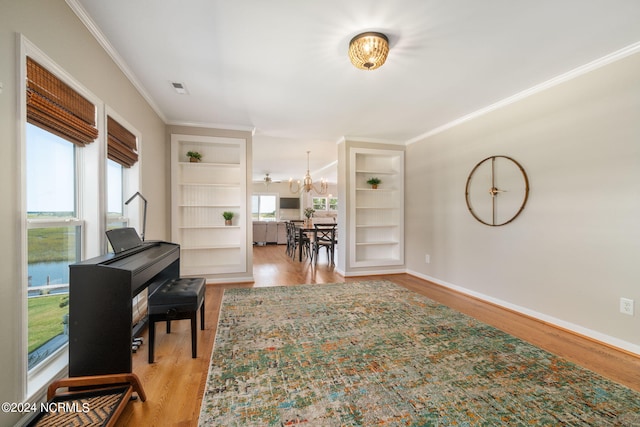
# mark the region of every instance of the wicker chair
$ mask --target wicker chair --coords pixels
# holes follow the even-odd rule
[[[39,409],[49,409],[49,411],[35,413],[25,426],[51,427],[66,426],[101,426],[110,427],[115,425],[118,418],[122,413],[129,401],[135,399],[134,391],[142,402],[146,401],[146,395],[137,376],[132,373],[93,376],[73,377],[54,381],[48,388],[47,396],[48,402],[44,405],[40,405]],[[68,389],[60,392],[59,389]]]

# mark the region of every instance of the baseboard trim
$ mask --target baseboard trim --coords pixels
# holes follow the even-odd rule
[[[408,272],[404,269],[391,269],[387,270],[374,270],[352,271],[342,273],[338,272],[345,277],[357,277],[368,276],[383,275],[402,274]]]
[[[451,290],[516,313],[536,320],[567,332],[632,355],[632,356],[640,358],[640,346],[575,324],[520,306],[441,280],[412,270],[406,270],[407,274],[436,284]]]

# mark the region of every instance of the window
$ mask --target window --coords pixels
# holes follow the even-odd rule
[[[276,208],[277,196],[274,194],[257,194],[252,196],[252,219],[255,221],[277,221]]]
[[[125,201],[133,195],[138,188],[138,181],[136,177],[138,172],[138,143],[139,137],[136,131],[130,131],[132,127],[128,124],[114,112],[107,108],[107,149],[106,172],[106,230],[138,225],[140,209],[138,200],[132,205],[125,206]],[[109,244],[108,250],[113,251]]]
[[[124,175],[123,166],[111,160],[107,160],[107,218],[107,230],[124,227],[128,226],[128,219],[124,217],[124,204],[123,185]]]
[[[330,197],[328,198],[329,204],[329,210],[333,211],[337,211],[338,207],[338,199],[334,197]]]
[[[318,210],[327,210],[327,199],[325,198],[321,198],[315,197],[312,199],[312,203],[313,209]]]
[[[25,38],[20,36],[24,83],[20,91],[22,125],[20,135],[21,170],[25,171],[22,177],[19,207],[24,221],[20,246],[21,287],[24,291],[18,322],[21,326],[23,358],[26,370],[23,374],[25,398],[30,399],[57,375],[62,375],[68,363],[69,265],[104,253],[106,248],[105,228],[125,225],[138,226],[141,207],[124,206],[123,200],[139,188],[138,143],[141,137],[125,120],[117,119],[126,129],[114,128],[113,136],[107,132],[107,107]],[[107,160],[109,138],[116,153]]]
[[[32,369],[68,343],[68,302],[69,264],[80,261],[83,223],[77,219],[77,187],[76,146],[68,141],[31,124],[27,124],[26,141],[26,196],[27,206],[28,298],[27,302],[28,324],[28,370]]]
[[[321,210],[325,210],[336,211],[338,208],[338,199],[330,196],[326,198],[322,197],[316,197],[312,198],[312,203],[313,207],[316,211]]]

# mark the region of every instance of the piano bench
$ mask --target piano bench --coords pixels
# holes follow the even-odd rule
[[[148,358],[149,363],[154,363],[155,322],[166,321],[166,332],[170,334],[170,322],[174,320],[191,319],[192,359],[197,357],[196,313],[200,308],[201,330],[204,330],[204,306],[206,283],[205,278],[181,278],[169,280],[158,287],[148,298],[149,341]]]

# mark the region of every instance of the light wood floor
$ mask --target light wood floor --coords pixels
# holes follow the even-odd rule
[[[205,385],[223,290],[232,287],[254,287],[308,283],[320,284],[374,279],[386,279],[476,318],[625,385],[640,391],[640,358],[540,322],[447,289],[440,286],[406,274],[345,278],[335,273],[322,255],[315,269],[307,262],[293,261],[285,255],[283,246],[254,247],[254,283],[226,285],[207,285],[205,305],[205,331],[198,331],[198,358],[191,359],[190,333],[190,322],[186,320],[172,323],[172,334],[166,335],[162,326],[157,324],[155,358],[155,364],[147,364],[147,342],[133,357],[133,371],[140,377],[147,396],[147,402],[130,402],[116,426],[197,426],[200,407]]]

